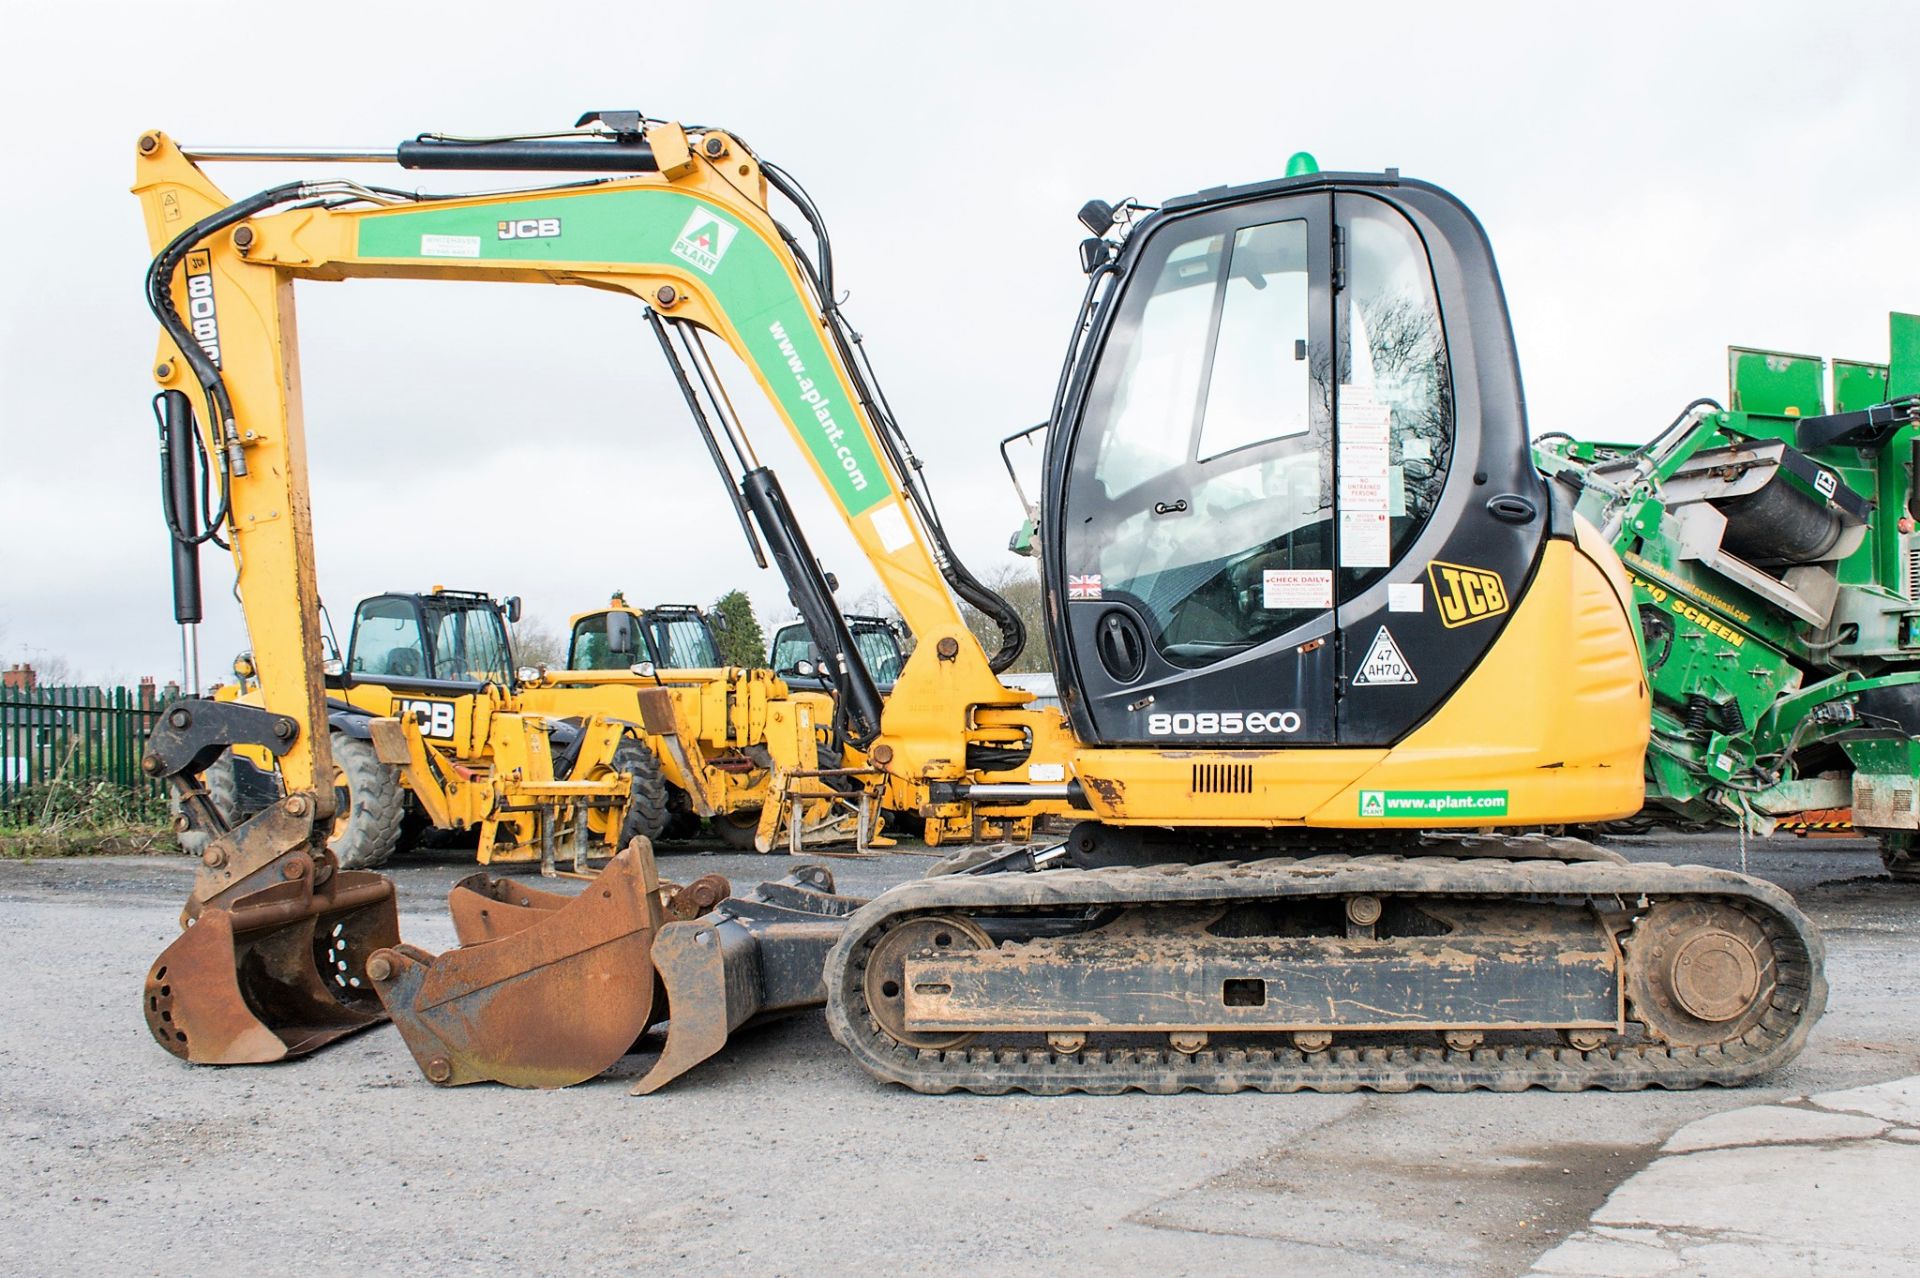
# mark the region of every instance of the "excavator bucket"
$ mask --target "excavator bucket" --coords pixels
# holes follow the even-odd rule
[[[449,895],[449,908],[460,944],[465,947],[500,938],[519,931],[578,898],[571,895],[530,888],[514,878],[494,878],[480,872],[456,883]],[[685,887],[661,882],[657,892],[665,920],[691,919],[705,913],[727,898],[732,889],[726,877],[706,874]]]
[[[823,1002],[823,961],[858,899],[834,896],[831,874],[813,865],[737,899],[722,876],[707,875],[683,887],[659,884],[649,843],[637,838],[576,896],[529,888],[511,879],[473,875],[454,886],[448,903],[462,945],[437,956],[410,946],[395,946],[368,959],[371,981],[426,1077],[443,1087],[488,1080],[529,1088],[563,1087],[597,1076],[633,1049],[650,1025],[666,1020],[666,1047],[634,1092],[649,1093],[719,1051],[732,1031],[750,1021]]]
[[[195,1064],[267,1063],[301,1055],[386,1019],[371,989],[359,974],[371,952],[398,944],[398,924],[391,882],[373,873],[335,872],[322,891],[310,892],[303,877],[236,897],[229,905],[206,904],[150,968],[144,992],[144,1011],[154,1038],[175,1055]]]
[[[298,736],[294,721],[255,707],[188,698],[173,704],[153,729],[142,766],[149,775],[167,780],[182,804],[181,828],[210,835],[181,921],[183,932],[150,967],[143,993],[143,1011],[156,1041],[191,1064],[268,1063],[306,1054],[386,1018],[364,973],[370,954],[399,943],[393,884],[376,873],[340,871],[315,821],[318,809],[312,793],[292,793],[232,827],[207,793],[202,774],[221,752],[235,745],[256,745],[278,755]]]
[[[560,1088],[595,1077],[625,1054],[653,1019],[655,983],[650,954],[663,917],[651,847],[637,838],[576,896],[494,887],[476,891],[470,879],[455,889],[451,903],[462,937],[479,939],[436,956],[407,945],[384,950],[369,958],[368,976],[422,1070],[432,1082],[447,1087],[488,1080],[526,1088]]]

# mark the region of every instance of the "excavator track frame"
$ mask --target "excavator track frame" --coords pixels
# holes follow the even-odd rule
[[[1795,1056],[1826,1005],[1822,941],[1784,891],[1725,870],[1592,860],[1567,863],[1532,859],[1324,855],[1206,864],[941,877],[895,887],[855,915],[827,961],[827,1017],[832,1034],[872,1075],[926,1093],[1063,1093],[1294,1091],[1630,1090],[1744,1085]],[[1489,1029],[1476,1046],[1460,1051],[1437,1040],[1342,1043],[1338,1032],[1327,1049],[1306,1051],[1290,1045],[1284,1029],[1257,1035],[1275,1043],[1176,1050],[1162,1034],[1158,1046],[1099,1046],[1100,1032],[1146,1037],[1129,1027],[1062,1026],[1058,1042],[1086,1044],[1071,1051],[1053,1051],[1038,1033],[976,1035],[971,1043],[945,1050],[910,1048],[889,1038],[865,1002],[866,963],[887,931],[909,920],[944,915],[980,922],[1081,908],[1118,910],[1363,896],[1414,902],[1480,901],[1499,905],[1584,904],[1619,919],[1642,917],[1664,902],[1706,903],[1734,911],[1765,937],[1773,957],[1771,993],[1750,1024],[1725,1042],[1690,1046],[1622,1036],[1590,1049],[1541,1042],[1543,1026],[1508,1036]],[[1627,929],[1620,970],[1622,1025],[1639,1028],[1626,980],[1634,938]]]

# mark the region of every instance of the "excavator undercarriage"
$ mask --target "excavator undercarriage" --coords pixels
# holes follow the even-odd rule
[[[1468,856],[1367,854],[941,877],[897,888],[856,915],[828,961],[828,1017],[833,1034],[874,1076],[925,1092],[1350,1091],[1679,1088],[1748,1082],[1796,1054],[1825,1003],[1820,942],[1784,892],[1732,873],[1693,867],[1650,866],[1521,844],[1511,860],[1497,839]]]

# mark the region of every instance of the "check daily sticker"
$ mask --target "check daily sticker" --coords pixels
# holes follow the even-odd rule
[[[1329,610],[1333,605],[1332,571],[1328,570],[1265,570],[1262,579],[1262,607],[1269,610],[1302,609]]]

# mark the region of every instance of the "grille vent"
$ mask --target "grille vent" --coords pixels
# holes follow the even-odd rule
[[[1249,763],[1197,763],[1192,766],[1192,794],[1251,794],[1253,790],[1253,766]]]
[[[1910,538],[1907,554],[1907,578],[1905,594],[1910,601],[1920,602],[1920,539]]]

